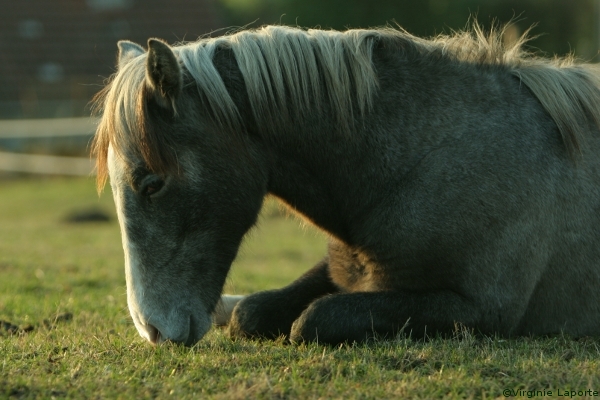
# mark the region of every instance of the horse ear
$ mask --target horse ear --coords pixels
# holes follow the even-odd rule
[[[118,67],[120,68],[132,59],[144,53],[145,51],[141,46],[135,43],[130,41],[122,40],[117,43],[119,51],[118,56]]]
[[[175,100],[181,92],[183,86],[181,69],[178,61],[170,47],[164,41],[157,39],[148,39],[148,55],[146,73],[146,80],[148,85],[154,92],[157,100],[159,104],[165,107],[172,106]]]

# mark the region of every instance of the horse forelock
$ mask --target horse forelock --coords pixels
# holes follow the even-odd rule
[[[103,188],[108,177],[107,159],[108,155],[108,148],[111,144],[116,153],[122,157],[125,146],[124,140],[131,136],[131,132],[135,131],[138,125],[135,103],[139,95],[139,87],[142,77],[136,78],[134,71],[137,64],[142,64],[139,58],[131,61],[113,75],[103,90],[97,94],[94,100],[94,110],[101,115],[92,146],[92,154],[96,157],[97,185],[99,191]]]
[[[148,108],[149,89],[145,82],[145,65],[146,59],[145,55],[130,61],[112,76],[105,88],[95,96],[93,109],[101,116],[92,145],[92,154],[96,159],[97,185],[98,192],[102,190],[108,177],[107,157],[108,147],[112,146],[116,154],[127,162],[131,162],[131,154],[140,155],[147,167],[153,172],[164,173],[172,167],[172,156],[170,152],[171,148],[168,137],[159,133],[149,119]]]

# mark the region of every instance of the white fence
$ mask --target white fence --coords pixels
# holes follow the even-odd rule
[[[56,119],[14,120],[0,120],[0,139],[20,139],[79,137],[91,136],[95,130],[96,120],[89,118],[62,118]],[[65,175],[87,176],[92,174],[94,161],[88,158],[78,157],[63,157],[59,156],[26,154],[0,151],[0,171],[40,174]]]

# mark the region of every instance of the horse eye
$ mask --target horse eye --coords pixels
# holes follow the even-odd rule
[[[145,196],[150,196],[158,192],[163,188],[164,184],[164,180],[163,180],[156,176],[153,176],[148,179],[145,179],[140,189],[140,193]]]

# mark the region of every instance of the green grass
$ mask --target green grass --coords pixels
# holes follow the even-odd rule
[[[83,179],[31,179],[16,181],[0,181],[0,319],[31,331],[12,334],[0,327],[0,398],[270,398],[504,398],[503,390],[522,391],[515,397],[528,398],[527,390],[547,391],[533,398],[565,398],[568,391],[600,390],[600,340],[596,338],[571,339],[567,337],[505,340],[475,337],[464,331],[458,331],[455,339],[435,339],[425,343],[406,339],[355,346],[326,347],[314,344],[294,346],[283,343],[228,339],[220,329],[214,329],[196,346],[189,348],[174,345],[150,346],[139,337],[129,318],[126,303],[122,249],[110,192],[97,198],[92,181]],[[234,265],[225,291],[232,293],[246,293],[285,285],[298,276],[324,255],[326,239],[311,228],[300,228],[296,220],[282,216],[275,204],[269,203],[263,212],[258,228],[251,232]],[[100,207],[114,217],[110,223],[69,224],[63,221],[71,211]],[[73,316],[56,320],[57,315]]]

